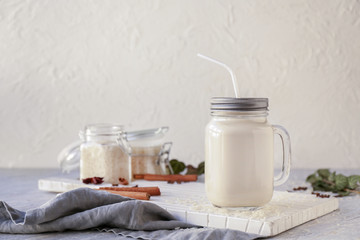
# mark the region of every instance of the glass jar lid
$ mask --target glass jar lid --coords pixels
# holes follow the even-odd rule
[[[105,136],[114,135],[122,133],[124,129],[122,125],[116,124],[112,124],[102,123],[100,124],[94,124],[86,125],[83,131],[80,132],[80,134],[82,134],[86,136]]]
[[[164,136],[164,132],[165,134],[169,129],[169,127],[159,127],[161,128],[156,128],[143,130],[137,131],[126,132],[126,137],[127,141],[131,141],[140,140],[151,138],[160,138]]]
[[[268,98],[240,98],[220,97],[213,97],[211,100],[211,110],[214,111],[267,111],[268,109]]]

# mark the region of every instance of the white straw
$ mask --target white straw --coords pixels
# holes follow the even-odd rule
[[[235,75],[231,69],[230,67],[223,63],[219,61],[204,55],[203,55],[199,53],[198,52],[197,56],[209,61],[217,64],[223,67],[230,73],[232,80],[234,90],[236,98],[240,98],[239,88],[237,80]]]

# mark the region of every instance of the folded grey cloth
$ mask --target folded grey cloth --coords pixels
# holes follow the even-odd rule
[[[98,191],[87,188],[82,188],[63,193],[38,208],[29,210],[25,212],[14,209],[4,202],[0,201],[0,233],[29,233],[56,232],[68,230],[80,230],[96,228],[102,231],[110,231],[123,236],[146,239],[253,239],[259,236],[251,235],[239,231],[202,228],[191,224],[176,220],[172,215],[162,208],[152,203],[148,202],[139,201],[102,191]],[[184,228],[191,228],[186,230],[178,230]]]

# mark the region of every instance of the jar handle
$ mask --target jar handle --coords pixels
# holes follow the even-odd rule
[[[173,170],[171,166],[169,158],[170,152],[172,146],[172,142],[165,142],[162,146],[160,151],[159,156],[157,163],[158,165],[163,164],[165,164],[165,167],[168,167],[170,174],[174,174]]]
[[[279,135],[282,142],[283,157],[282,164],[281,172],[278,176],[274,177],[274,186],[278,186],[286,182],[288,178],[290,173],[291,163],[291,148],[290,137],[287,131],[284,127],[277,125],[272,125],[273,130],[274,134],[275,134]]]

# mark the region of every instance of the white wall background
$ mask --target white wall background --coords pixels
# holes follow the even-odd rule
[[[174,142],[172,156],[188,163],[196,164],[204,159],[203,148],[204,128],[209,119],[209,101],[212,96],[233,96],[232,86],[227,72],[221,68],[196,57],[197,51],[216,58],[229,64],[237,74],[243,97],[270,97],[270,121],[285,126],[291,134],[292,140],[294,167],[301,168],[319,167],[360,168],[360,2],[355,0],[279,0],[275,1],[187,0],[148,1],[118,0],[91,1],[85,0],[1,0],[0,8],[0,167],[57,167],[56,156],[65,145],[77,139],[78,130],[88,123],[101,122],[120,122],[130,129],[148,128],[168,125],[171,129],[167,137]]]

